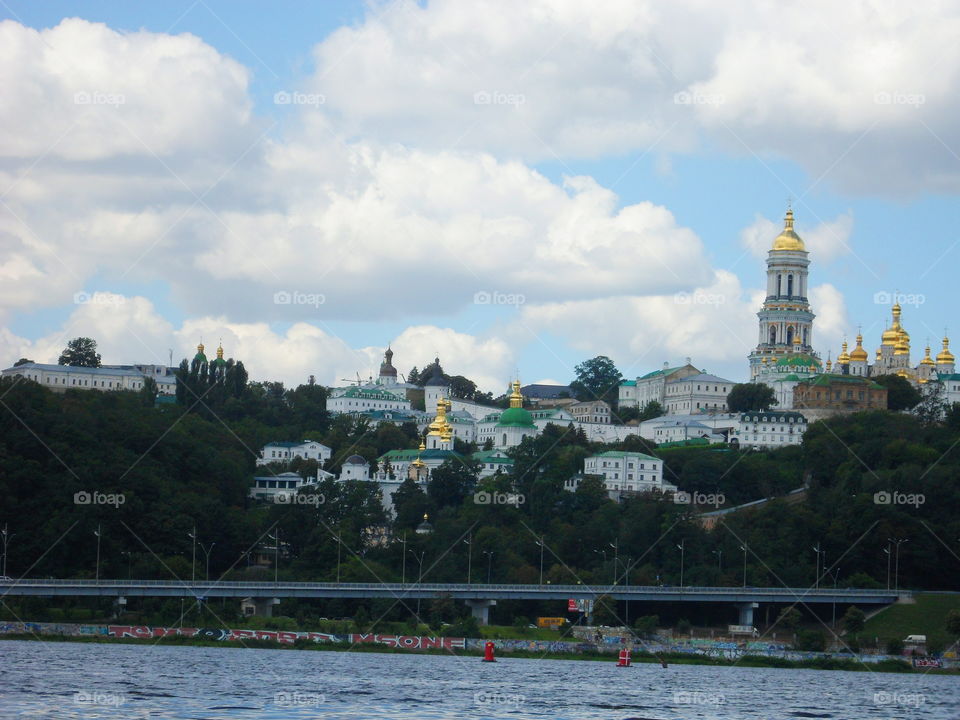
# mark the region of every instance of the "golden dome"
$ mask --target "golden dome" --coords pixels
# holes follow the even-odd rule
[[[937,356],[935,361],[939,364],[953,364],[955,361],[954,355],[949,351],[949,339],[945,336],[942,341],[943,347],[942,351]]]
[[[896,356],[909,355],[909,337],[905,332],[901,332],[895,345],[894,346],[894,355]]]
[[[842,344],[842,350],[838,357],[837,363],[843,365],[849,364],[850,360],[850,356],[848,352],[848,345],[845,340]]]
[[[893,322],[891,326],[882,335],[882,345],[895,346],[898,342],[904,332],[900,322],[901,310],[899,303],[895,303],[892,308]]]
[[[849,360],[857,362],[868,362],[868,354],[862,346],[862,334],[858,333],[856,340],[857,340],[857,344],[854,350],[850,353]]]
[[[784,223],[784,228],[780,234],[775,238],[772,248],[775,251],[805,251],[805,246],[802,240],[794,230],[794,219],[792,209],[788,209]]]
[[[935,364],[934,361],[930,355],[931,350],[928,344],[925,349],[925,354],[924,358],[920,361],[920,365],[928,366],[932,366]]]

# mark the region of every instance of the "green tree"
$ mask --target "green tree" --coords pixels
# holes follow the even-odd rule
[[[953,430],[956,431],[960,430],[960,403],[953,403],[947,410],[945,420],[947,426]]]
[[[601,595],[595,599],[593,610],[594,625],[604,625],[609,626],[620,625],[621,623],[616,613],[616,602],[609,595]]]
[[[22,357],[14,363],[14,367],[17,367],[26,364],[32,363],[35,362],[31,359],[24,358]]]
[[[477,464],[470,460],[459,459],[446,461],[432,472],[428,482],[427,491],[428,497],[438,509],[447,506],[459,506],[470,493],[472,493],[477,481]]]
[[[773,388],[763,383],[742,383],[734,385],[727,397],[727,405],[730,412],[744,412],[766,410],[777,404]]]
[[[796,649],[801,651],[820,652],[824,651],[826,647],[826,638],[823,632],[817,630],[807,629],[802,629],[797,632]]]
[[[929,382],[924,385],[921,393],[922,399],[913,409],[913,413],[925,424],[937,423],[944,419],[948,407],[945,396],[943,382]]]
[[[587,400],[602,399],[615,406],[619,391],[619,386],[622,379],[622,375],[611,359],[605,356],[597,356],[578,364],[575,368],[576,379],[569,385],[579,400]]]
[[[97,342],[91,338],[85,337],[78,337],[68,342],[67,346],[62,352],[58,360],[58,364],[62,365],[84,367],[100,367],[101,363],[101,357],[97,350]]]
[[[140,390],[139,393],[142,403],[147,407],[153,407],[158,393],[158,387],[156,381],[151,376],[145,376],[144,379],[143,386]]]
[[[888,389],[887,409],[894,411],[909,410],[917,406],[922,401],[922,396],[907,379],[894,374],[875,376],[874,381]]]
[[[851,635],[855,635],[863,631],[865,624],[865,613],[860,609],[854,606],[850,606],[843,617],[843,626],[846,632]]]
[[[948,633],[960,639],[960,610],[952,610],[947,613],[945,627]]]
[[[663,416],[665,414],[665,410],[661,403],[655,400],[651,400],[643,407],[639,414],[638,418],[641,422]]]
[[[639,636],[643,638],[651,638],[655,633],[659,623],[659,617],[656,615],[650,615],[648,616],[642,616],[637,618],[634,623],[634,628]]]
[[[780,613],[777,620],[777,625],[782,627],[789,632],[795,632],[802,619],[800,612],[795,607],[785,607]]]

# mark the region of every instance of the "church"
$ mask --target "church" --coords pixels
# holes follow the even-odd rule
[[[774,240],[767,258],[766,297],[758,315],[759,334],[757,347],[748,355],[751,382],[762,382],[773,389],[778,409],[811,408],[860,410],[886,406],[885,390],[871,379],[883,375],[897,374],[921,389],[931,382],[945,386],[947,402],[955,401],[948,382],[955,376],[955,359],[949,348],[949,337],[943,337],[941,350],[934,359],[928,345],[922,359],[914,366],[910,359],[910,337],[902,323],[902,309],[898,302],[892,306],[892,324],[883,332],[873,365],[864,346],[862,334],[858,333],[852,352],[845,341],[835,363],[828,359],[825,364],[813,347],[813,325],[815,317],[808,300],[809,254],[802,239],[794,230],[794,213],[788,208],[782,231]]]

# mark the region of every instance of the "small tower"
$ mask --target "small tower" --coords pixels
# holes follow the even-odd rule
[[[848,375],[849,373],[850,355],[848,351],[848,344],[845,339],[842,343],[841,353],[838,355],[836,372],[839,374]]]
[[[931,380],[936,378],[936,366],[931,354],[931,350],[929,344],[925,348],[925,354],[917,369],[918,380],[921,384],[925,384]]]
[[[955,371],[955,360],[954,356],[949,349],[949,339],[946,335],[942,341],[942,351],[936,356],[936,368],[938,373],[943,374],[953,374]]]
[[[384,354],[384,359],[380,366],[378,383],[387,386],[392,386],[397,384],[397,371],[392,364],[393,352],[389,345]]]
[[[452,429],[447,420],[446,415],[450,404],[447,399],[442,397],[437,399],[436,406],[436,415],[434,421],[429,424],[426,445],[428,449],[435,450],[448,450],[452,449]]]
[[[863,337],[860,331],[856,338],[856,346],[850,354],[849,361],[849,374],[860,377],[866,377],[869,372],[868,362],[869,357],[866,351],[863,347]]]
[[[449,396],[449,386],[443,377],[443,373],[438,356],[434,362],[432,375],[426,382],[424,386],[425,398],[425,408],[433,408],[440,399],[446,400]]]

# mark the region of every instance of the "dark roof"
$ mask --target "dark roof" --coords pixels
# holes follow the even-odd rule
[[[444,380],[442,373],[442,369],[440,365],[439,358],[436,358],[433,364],[433,371],[431,376],[424,386],[447,386],[448,384],[446,380]]]
[[[570,397],[573,397],[573,392],[569,386],[544,384],[531,384],[521,387],[521,394],[528,399],[556,399],[561,397],[565,394]]]
[[[355,454],[348,457],[344,462],[344,464],[359,465],[368,464],[366,460],[362,457],[356,454]]]

